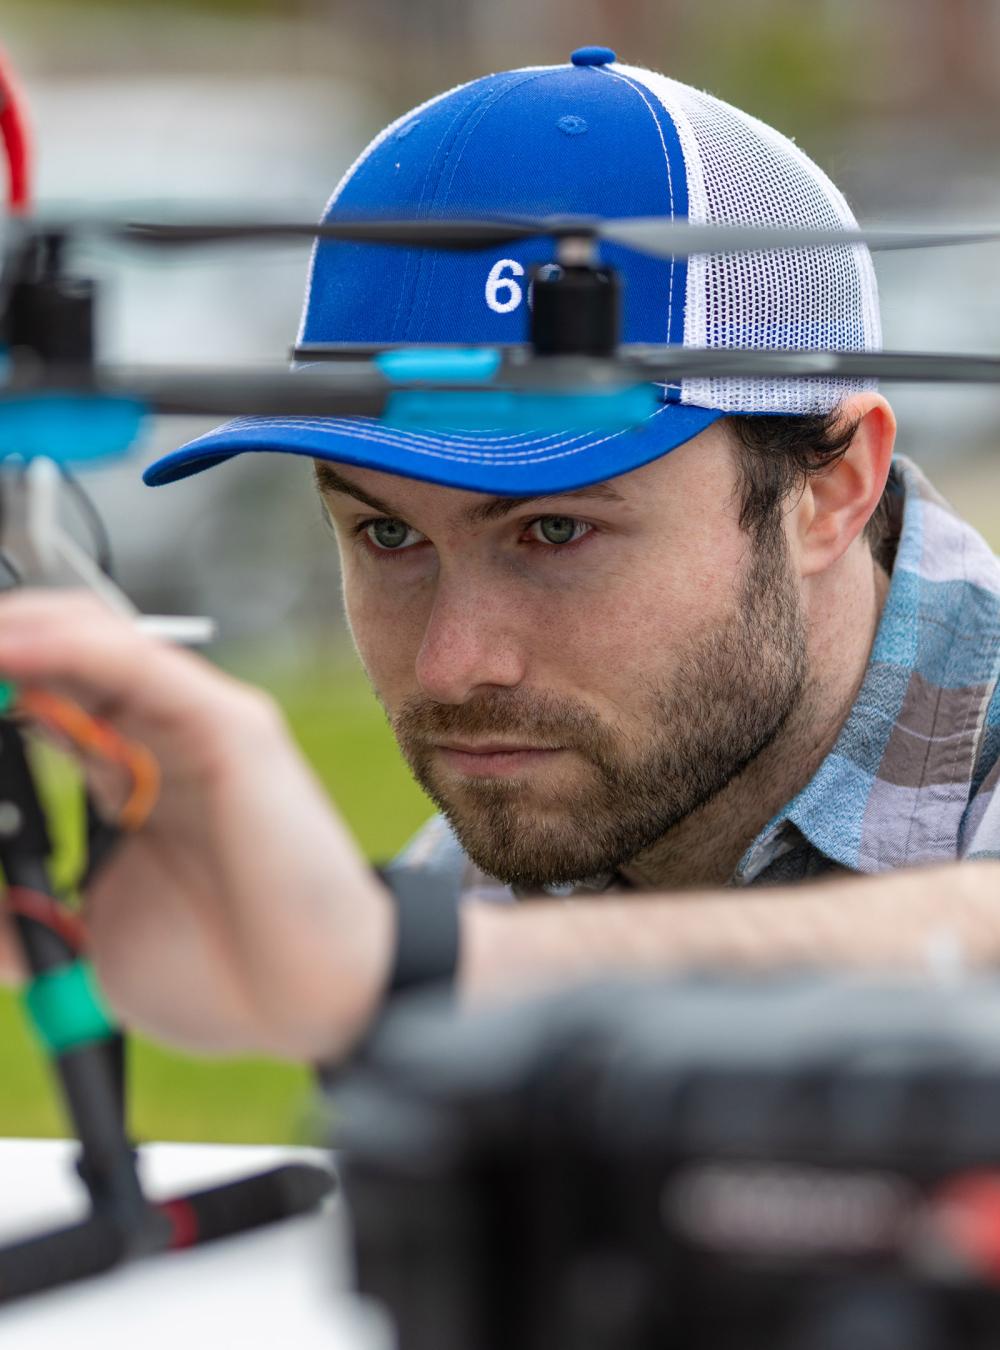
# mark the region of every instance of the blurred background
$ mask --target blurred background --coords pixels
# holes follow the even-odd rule
[[[318,218],[333,186],[367,141],[388,121],[441,90],[496,69],[564,61],[574,48],[591,42],[612,46],[623,61],[658,69],[734,103],[791,135],[841,186],[863,224],[937,222],[950,226],[1000,221],[1000,0],[503,0],[178,0],[137,4],[122,0],[3,0],[0,41],[20,77],[33,132],[38,207],[82,212],[133,207],[146,216],[258,204],[268,216]],[[355,664],[341,616],[335,551],[310,484],[308,464],[285,457],[253,456],[170,488],[150,492],[138,481],[142,465],[211,425],[178,418],[155,425],[136,460],[83,476],[109,527],[121,581],[144,609],[215,615],[222,635],[211,655],[227,668],[269,688],[282,700],[299,740],[371,856],[388,857],[428,814]],[[309,248],[201,252],[171,259],[96,250],[82,262],[104,280],[101,352],[108,359],[196,364],[283,361],[296,332]],[[141,1043],[133,1052],[134,1126],[140,1137],[265,1141],[302,1137],[308,1117],[308,1077],[298,1069],[255,1062],[197,1064]],[[878,258],[886,346],[914,349],[1000,351],[1000,248],[973,247]],[[1000,541],[1000,393],[968,388],[888,388],[900,418],[900,444],[997,546]],[[60,1134],[64,1129],[11,997],[0,995],[0,1134]]]

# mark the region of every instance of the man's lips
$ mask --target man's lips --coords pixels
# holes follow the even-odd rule
[[[467,776],[480,777],[492,777],[513,776],[540,764],[561,752],[561,747],[537,746],[496,742],[461,743],[452,741],[439,743],[436,747],[448,765],[454,770]]]
[[[477,754],[515,753],[526,751],[539,751],[550,750],[555,747],[533,745],[529,743],[492,741],[488,742],[462,742],[454,740],[439,742],[439,748],[456,751],[460,753]]]

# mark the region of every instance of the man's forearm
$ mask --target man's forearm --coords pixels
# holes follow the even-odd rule
[[[499,994],[603,973],[642,972],[704,966],[748,970],[804,965],[865,967],[926,968],[941,954],[952,954],[969,967],[1000,963],[1000,862],[982,861],[900,871],[873,877],[847,877],[774,889],[596,897],[583,900],[526,902],[514,907],[470,904],[463,914],[461,985],[470,996]]]

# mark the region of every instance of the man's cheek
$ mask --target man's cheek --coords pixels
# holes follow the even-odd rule
[[[348,607],[347,614],[356,650],[377,695],[390,712],[403,699],[411,695],[415,685],[415,666],[420,644],[420,630],[405,615],[393,613],[386,605],[363,603]]]

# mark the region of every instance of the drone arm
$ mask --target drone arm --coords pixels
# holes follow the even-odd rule
[[[111,610],[130,618],[147,634],[182,644],[197,645],[210,641],[215,636],[215,623],[204,616],[141,615],[130,599],[58,522],[58,504],[63,478],[56,462],[41,456],[8,474],[4,489],[3,555],[10,560],[22,584],[84,588],[97,595]]]
[[[135,615],[135,608],[124,594],[58,523],[58,504],[62,481],[59,467],[50,459],[39,457],[7,474],[4,486],[4,551],[11,557],[23,582],[30,585],[83,587],[96,593],[109,607],[122,614]]]
[[[38,457],[28,464],[24,473],[25,495],[25,537],[37,568],[37,576],[27,578],[45,584],[80,585],[94,592],[111,608],[120,613],[131,616],[136,613],[135,606],[60,525],[58,519],[58,504],[62,483],[61,472],[53,460]]]
[[[116,1034],[92,991],[88,969],[63,930],[45,916],[53,893],[48,871],[49,836],[20,731],[15,722],[0,718],[0,860],[9,891],[15,927],[31,977],[24,996],[25,1006],[54,1063],[64,1098],[82,1146],[81,1170],[97,1208],[125,1230],[139,1228],[146,1206],[137,1182],[131,1148],[123,1129],[115,1062],[107,1051]],[[15,903],[18,891],[24,891],[41,909]]]

